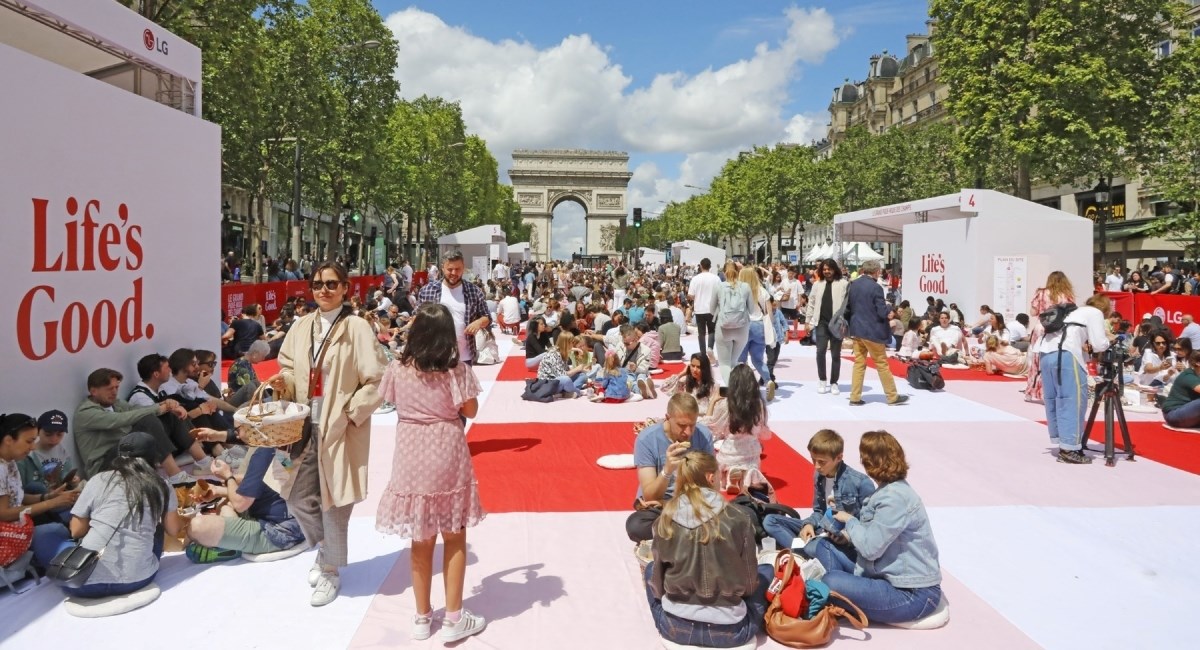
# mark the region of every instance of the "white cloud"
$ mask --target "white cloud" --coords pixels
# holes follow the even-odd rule
[[[540,49],[524,40],[488,41],[421,9],[409,8],[386,18],[400,45],[396,75],[405,98],[431,94],[460,102],[468,129],[484,138],[504,171],[510,165],[513,148],[591,148],[625,150],[633,153],[686,156],[677,170],[667,171],[652,163],[639,165],[630,186],[629,205],[658,212],[662,201],[679,200],[698,192],[685,185],[707,186],[724,161],[753,145],[789,141],[806,142],[823,134],[824,120],[812,115],[787,116],[784,108],[803,64],[817,63],[839,43],[840,33],[826,10],[788,8],[773,25],[745,23],[736,28],[782,35],[773,42],[760,42],[740,60],[691,75],[676,71],[659,72],[643,86],[631,88],[634,80],[587,34],[566,35],[560,42]],[[582,220],[558,219],[575,225],[560,235],[557,222],[554,228],[553,254],[577,250],[583,239]]]
[[[788,123],[785,132],[784,142],[802,144],[807,144],[815,140],[819,140],[827,136],[829,115],[825,113],[817,114],[795,114]]]

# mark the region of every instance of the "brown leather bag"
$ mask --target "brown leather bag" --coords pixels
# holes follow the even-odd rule
[[[810,619],[793,618],[782,611],[781,600],[777,598],[769,604],[765,617],[765,625],[768,636],[775,641],[789,648],[809,648],[823,646],[831,642],[834,632],[839,626],[839,617],[845,617],[856,629],[864,629],[868,624],[867,616],[852,602],[837,592],[830,592],[830,603]],[[783,583],[788,584],[796,562],[787,562],[784,571]],[[854,610],[854,615],[832,602],[834,598],[846,603]]]

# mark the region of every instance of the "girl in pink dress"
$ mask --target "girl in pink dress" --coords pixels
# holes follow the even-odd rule
[[[481,387],[470,366],[459,362],[459,349],[453,317],[445,305],[429,303],[417,309],[405,347],[387,368],[379,389],[385,400],[396,405],[398,418],[392,475],[377,509],[377,530],[412,539],[411,568],[416,607],[413,630],[414,639],[426,639],[431,635],[432,609],[430,599],[434,548],[440,532],[444,547],[443,573],[446,593],[446,612],[440,638],[448,643],[483,631],[487,621],[461,607],[466,563],[466,529],[484,518],[464,429],[465,418],[476,416]]]
[[[711,430],[717,449],[716,457],[718,464],[721,489],[729,494],[748,493],[752,489],[767,495],[769,501],[774,502],[774,491],[760,468],[762,448],[761,441],[769,439],[772,434],[767,424],[766,404],[760,392],[754,373],[747,364],[738,364],[730,373],[730,383],[727,393],[728,417],[725,426]]]

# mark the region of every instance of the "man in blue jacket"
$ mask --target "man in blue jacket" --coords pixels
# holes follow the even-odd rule
[[[865,403],[861,398],[866,367],[866,359],[869,354],[873,359],[889,405],[900,405],[909,400],[908,396],[898,394],[885,352],[885,345],[892,337],[888,322],[889,306],[885,303],[883,288],[877,283],[882,268],[877,261],[866,261],[860,268],[858,277],[848,287],[847,310],[849,317],[848,336],[852,339],[855,358],[853,369],[850,404],[856,407]]]

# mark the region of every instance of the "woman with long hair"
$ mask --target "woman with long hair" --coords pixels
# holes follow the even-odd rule
[[[843,595],[859,607],[873,623],[902,624],[921,619],[935,612],[942,600],[941,577],[938,549],[924,503],[905,479],[909,468],[903,449],[895,437],[885,431],[872,431],[863,434],[859,447],[861,463],[866,473],[879,487],[862,505],[857,518],[842,510],[834,514],[834,518],[845,525],[843,533],[857,552],[857,560],[853,561],[835,545],[825,540],[819,540],[814,554],[827,571],[823,579],[831,590]]]
[[[835,259],[824,259],[819,265],[820,278],[813,285],[806,313],[806,321],[813,329],[813,336],[816,344],[817,367],[819,382],[818,393],[840,394],[838,383],[840,375],[842,339],[833,337],[829,329],[829,322],[835,315],[844,314],[848,292],[848,282],[843,278],[842,271]],[[827,350],[830,354],[828,381],[826,371],[826,356]]]
[[[40,494],[25,492],[18,465],[32,452],[39,437],[37,421],[29,415],[18,413],[0,414],[0,522],[22,522],[22,512],[28,509],[30,517],[40,520],[75,503],[80,494],[79,490],[61,486]],[[34,526],[30,547],[26,549],[15,549],[13,557],[2,560],[6,564],[17,559],[27,550],[34,551],[34,562],[37,566],[46,567],[64,541],[70,538],[68,532],[61,522],[54,521]]]
[[[718,427],[712,429],[714,441],[721,441],[716,456],[719,467],[720,486],[722,491],[734,493],[749,493],[752,489],[768,501],[773,501],[773,493],[769,482],[760,469],[762,446],[761,441],[769,439],[772,433],[767,423],[767,406],[756,384],[753,371],[746,365],[740,364],[732,370],[726,398],[727,419]]]
[[[761,284],[758,272],[752,267],[744,267],[739,274],[739,280],[748,287],[751,299],[750,320],[747,343],[738,359],[739,363],[745,363],[748,359],[759,373],[758,386],[767,386],[767,401],[774,399],[775,385],[766,362],[766,350],[774,347],[776,338],[772,321],[771,293]]]
[[[573,397],[579,397],[583,386],[586,382],[586,374],[591,365],[582,364],[569,366],[574,348],[574,336],[568,332],[562,332],[558,336],[553,347],[548,348],[541,360],[538,367],[537,379],[559,382],[559,393]]]
[[[728,384],[730,371],[741,355],[748,342],[752,299],[748,285],[739,281],[736,263],[729,259],[724,266],[725,282],[717,287],[714,292],[712,312],[717,318],[715,351],[724,384]]]
[[[353,506],[366,498],[371,416],[383,401],[377,389],[387,361],[367,320],[353,316],[345,301],[350,281],[346,269],[336,262],[327,261],[315,267],[310,285],[318,309],[295,322],[286,336],[277,357],[281,372],[269,381],[277,394],[286,391],[311,407],[311,433],[292,452],[295,457],[290,478],[281,491],[311,546],[321,546],[307,578],[314,590],[310,602],[315,608],[334,601],[340,590],[339,568],[348,564],[347,530]]]
[[[474,526],[485,517],[464,432],[465,419],[477,415],[480,385],[470,365],[460,362],[453,316],[445,306],[430,302],[417,309],[407,346],[385,372],[379,392],[393,404],[412,394],[421,396],[397,410],[396,440],[391,476],[377,510],[377,530],[412,539],[411,574],[416,607],[412,631],[413,639],[422,640],[431,636],[432,613],[431,590],[434,551],[439,533],[444,545],[442,573],[445,585],[446,611],[440,640],[449,643],[483,631],[487,621],[462,607],[467,557],[466,528]]]
[[[83,547],[102,552],[96,567],[82,587],[61,586],[64,592],[74,597],[95,598],[131,593],[151,584],[158,570],[165,534],[176,536],[184,529],[185,519],[177,513],[178,502],[175,493],[157,472],[163,453],[153,437],[143,432],[131,432],[120,440],[106,471],[101,472],[88,481],[73,508],[70,528],[72,537],[80,540]]]
[[[982,356],[982,361],[985,371],[990,374],[1024,375],[1028,370],[1029,358],[1035,355],[1024,353],[1012,346],[1007,340],[994,334],[986,336],[985,345],[985,351]]]
[[[1034,351],[1044,334],[1038,315],[1056,305],[1075,302],[1075,293],[1070,281],[1062,271],[1054,271],[1049,274],[1044,287],[1037,289],[1031,303],[1030,313],[1029,344],[1030,356],[1025,397],[1025,401],[1039,403],[1043,401],[1043,394],[1039,357]]]
[[[675,496],[666,503],[653,528],[652,561],[646,566],[644,575],[648,600],[656,627],[663,638],[681,645],[708,647],[737,647],[752,641],[763,628],[766,607],[765,592],[772,578],[773,568],[768,565],[757,565],[754,529],[749,516],[739,508],[728,506],[723,498],[713,487],[717,471],[717,461],[712,455],[699,451],[690,451],[679,460],[677,468],[668,466],[663,471],[675,473]]]

